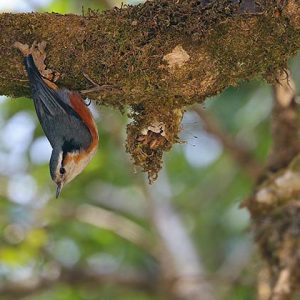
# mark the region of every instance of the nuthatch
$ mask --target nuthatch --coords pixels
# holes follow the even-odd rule
[[[24,62],[28,76],[31,88],[33,101],[37,115],[43,130],[53,149],[49,165],[52,179],[57,185],[56,197],[58,197],[64,185],[68,183],[81,173],[95,154],[97,149],[99,140],[97,128],[90,111],[87,107],[82,98],[78,92],[73,92],[65,88],[58,88],[56,84],[41,75],[34,61],[31,51],[23,51],[20,46],[20,42],[14,45],[24,53]]]

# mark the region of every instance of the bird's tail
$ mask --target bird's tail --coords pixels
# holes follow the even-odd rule
[[[34,102],[37,114],[39,118],[41,123],[42,123],[44,117],[43,117],[45,113],[49,115],[55,115],[56,113],[64,111],[63,103],[60,103],[59,96],[56,91],[57,87],[54,83],[51,82],[47,79],[42,76],[37,68],[33,59],[31,54],[24,57],[24,62],[25,66],[28,76],[31,88],[32,94],[32,98]]]
[[[45,85],[43,78],[35,64],[35,63],[31,54],[29,55],[24,57],[24,62],[25,66],[29,79],[30,83],[33,89],[36,84],[40,84]]]

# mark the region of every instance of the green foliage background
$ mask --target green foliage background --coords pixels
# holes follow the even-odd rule
[[[100,135],[100,147],[96,157],[84,172],[63,190],[62,197],[54,200],[55,188],[50,178],[47,161],[38,164],[32,153],[33,145],[43,134],[37,119],[30,99],[1,99],[0,104],[0,289],[10,282],[18,282],[38,277],[45,273],[55,273],[58,268],[72,269],[79,267],[97,268],[99,272],[138,270],[157,275],[160,266],[148,251],[118,236],[115,232],[84,223],[75,218],[71,212],[81,205],[89,203],[128,218],[149,232],[149,244],[156,242],[149,216],[145,193],[146,177],[134,169],[124,147],[127,118],[116,111],[103,107],[94,107]],[[185,143],[176,145],[165,157],[162,178],[162,189],[170,187],[169,194],[191,237],[207,271],[208,279],[217,290],[219,299],[238,300],[254,299],[257,273],[260,263],[250,231],[249,216],[245,209],[240,209],[238,204],[250,194],[253,182],[214,138],[206,134],[196,113],[188,112],[183,124],[182,139]],[[272,106],[272,89],[258,80],[227,89],[224,93],[205,102],[206,110],[213,115],[224,130],[246,145],[263,165],[271,145],[270,126],[270,113]],[[66,284],[62,281],[47,289],[43,289],[22,299],[34,300],[119,299],[126,300],[167,299],[163,293],[152,293],[109,283],[91,286]],[[81,13],[81,1],[62,1],[54,0],[48,7],[38,8],[42,11],[65,13]],[[294,79],[300,87],[300,60],[296,58],[290,63]],[[85,7],[104,9],[109,3],[89,0],[83,3]],[[33,126],[26,139],[18,137],[27,123]],[[0,300],[12,299],[6,293],[0,293]]]

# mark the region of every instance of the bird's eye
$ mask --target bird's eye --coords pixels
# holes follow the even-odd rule
[[[65,174],[66,171],[65,168],[61,167],[60,170],[59,170],[61,175]]]

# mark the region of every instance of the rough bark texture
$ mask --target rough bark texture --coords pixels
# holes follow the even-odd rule
[[[20,55],[12,46],[15,41],[26,43],[44,40],[48,41],[48,66],[62,74],[61,84],[72,89],[84,89],[88,84],[81,72],[85,72],[100,84],[113,84],[121,89],[120,93],[105,93],[93,96],[103,103],[116,106],[122,106],[128,104],[150,106],[156,105],[176,108],[202,100],[221,91],[227,86],[236,84],[243,79],[249,79],[260,75],[273,77],[273,71],[285,67],[287,60],[299,49],[300,37],[300,27],[299,23],[300,4],[293,1],[280,12],[276,1],[235,1],[150,1],[143,5],[114,10],[101,14],[90,13],[86,16],[47,14],[0,14],[1,33],[0,94],[15,96],[30,96],[28,86],[13,79],[26,79]],[[292,13],[286,9],[291,6]]]
[[[300,215],[299,203],[300,191],[300,159],[299,155],[300,143],[298,132],[299,125],[298,108],[295,102],[296,95],[295,86],[290,76],[288,71],[277,75],[277,82],[274,86],[274,105],[272,115],[272,125],[273,147],[264,175],[259,181],[251,198],[245,203],[252,216],[253,228],[259,247],[264,258],[268,264],[270,277],[269,281],[270,293],[266,299],[279,300],[291,299],[295,291],[298,290],[300,279],[299,267],[300,261],[299,249]]]
[[[100,14],[89,11],[86,16],[47,14],[0,14],[1,41],[0,46],[0,94],[17,97],[30,95],[20,54],[11,47],[15,41],[31,44],[35,40],[39,41],[44,40],[48,43],[48,66],[62,74],[58,83],[71,89],[79,90],[88,88],[90,84],[83,76],[83,71],[101,85],[112,85],[113,89],[106,89],[88,95],[100,103],[122,108],[126,105],[131,105],[134,121],[128,128],[127,150],[132,154],[135,163],[149,173],[150,179],[155,179],[157,173],[160,168],[163,151],[169,150],[174,142],[176,142],[182,108],[186,105],[201,101],[220,92],[225,88],[238,82],[260,76],[272,81],[274,77],[274,71],[285,67],[288,59],[300,48],[300,4],[298,0],[283,1],[273,0],[212,1],[212,0],[149,1],[142,5],[113,10]]]

